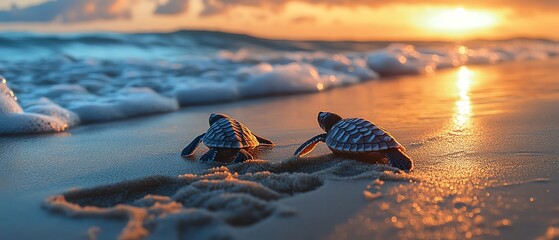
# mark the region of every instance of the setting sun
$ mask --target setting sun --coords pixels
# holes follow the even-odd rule
[[[434,14],[427,18],[426,26],[430,28],[435,30],[448,31],[460,31],[475,30],[484,29],[492,27],[496,25],[498,20],[497,16],[487,11],[478,11],[470,10],[461,7],[448,10],[442,10],[439,12]]]

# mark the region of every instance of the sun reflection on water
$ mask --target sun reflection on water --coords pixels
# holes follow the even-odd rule
[[[452,155],[454,159],[453,164],[449,166],[455,173],[453,177],[463,178],[467,178],[473,174],[478,174],[478,167],[476,161],[463,155],[476,150],[476,139],[478,135],[474,133],[475,131],[473,124],[472,117],[473,116],[472,103],[470,97],[472,85],[474,84],[475,78],[475,72],[470,69],[466,66],[461,66],[456,73],[456,78],[454,86],[457,99],[455,102],[454,111],[450,124],[449,133],[450,133],[448,141],[451,145],[448,146],[448,154]]]
[[[453,117],[454,131],[462,131],[466,129],[470,126],[470,122],[472,115],[471,101],[469,95],[473,77],[473,73],[467,66],[461,66],[458,72],[458,76],[456,84],[459,98],[456,102],[456,109],[455,113]]]

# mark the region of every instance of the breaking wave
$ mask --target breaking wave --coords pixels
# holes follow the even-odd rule
[[[0,73],[9,83],[2,78],[2,99],[7,102],[0,104],[0,134],[8,134],[61,131],[81,123],[110,121],[129,118],[137,116],[175,111],[181,106],[185,106],[233,101],[250,98],[301,93],[314,93],[338,87],[374,80],[380,80],[388,76],[429,73],[437,70],[468,64],[491,64],[509,61],[544,60],[559,55],[559,45],[552,41],[529,39],[520,39],[504,41],[472,41],[459,44],[443,42],[357,42],[295,41],[262,39],[246,35],[203,31],[180,31],[171,33],[139,33],[135,34],[95,33],[55,35],[19,33],[6,33],[0,37],[0,54],[11,57],[0,59]]]

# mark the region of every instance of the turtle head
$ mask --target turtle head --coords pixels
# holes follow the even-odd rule
[[[335,124],[339,121],[342,120],[342,117],[334,113],[328,112],[319,112],[318,117],[318,122],[320,127],[326,132],[328,132],[333,126]]]
[[[218,113],[212,113],[209,118],[209,122],[210,126],[212,125],[220,119],[224,118],[228,118],[230,117],[224,114]]]

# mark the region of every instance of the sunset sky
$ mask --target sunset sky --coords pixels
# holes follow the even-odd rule
[[[349,40],[386,40],[405,39],[428,40],[445,40],[479,38],[497,39],[515,37],[538,37],[559,39],[557,28],[559,21],[559,1],[487,0],[454,1],[434,0],[419,1],[407,0],[268,0],[113,0],[1,0],[0,5],[0,31],[69,32],[98,31],[124,31],[128,32],[169,31],[181,29],[202,29],[244,33],[271,38],[298,39]]]

